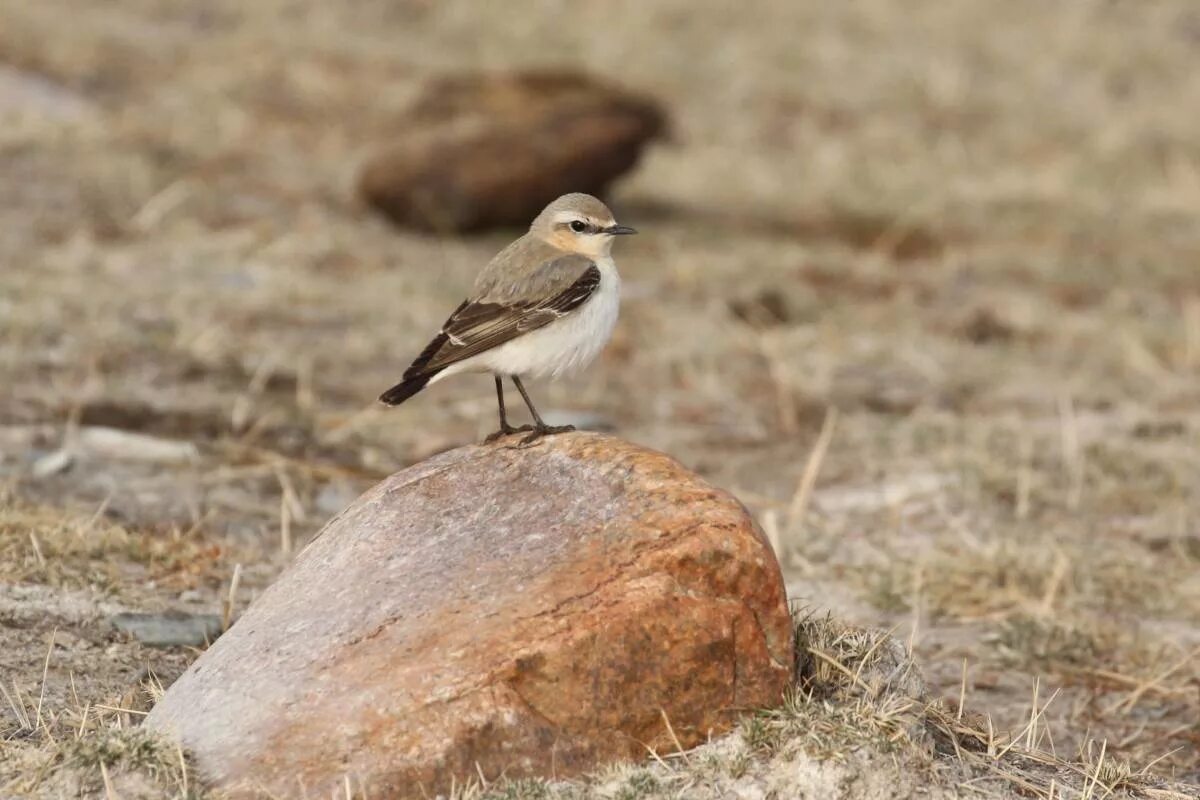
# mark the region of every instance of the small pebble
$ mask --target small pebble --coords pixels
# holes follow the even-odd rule
[[[221,617],[215,614],[192,614],[174,611],[159,613],[124,612],[113,616],[110,620],[116,629],[131,635],[144,644],[154,647],[202,646],[215,640],[222,632]]]

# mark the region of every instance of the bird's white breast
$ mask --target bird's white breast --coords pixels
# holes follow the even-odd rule
[[[536,377],[555,377],[581,369],[591,362],[609,341],[619,315],[620,279],[611,257],[603,257],[595,262],[601,273],[600,283],[593,295],[579,307],[559,319],[461,363],[463,368],[453,371],[486,370],[500,374]]]

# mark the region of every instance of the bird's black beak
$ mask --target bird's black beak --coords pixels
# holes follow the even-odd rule
[[[617,225],[613,225],[603,229],[603,232],[610,235],[629,235],[636,234],[637,230],[629,226]]]

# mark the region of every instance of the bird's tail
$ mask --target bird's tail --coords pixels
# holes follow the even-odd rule
[[[448,340],[448,336],[442,331],[425,348],[404,373],[400,382],[383,393],[379,398],[380,402],[390,406],[399,405],[419,392],[439,373],[444,369],[445,365],[429,369],[429,363]]]
[[[380,395],[379,401],[389,406],[397,406],[418,393],[427,385],[433,376],[429,375],[419,375],[406,378]]]

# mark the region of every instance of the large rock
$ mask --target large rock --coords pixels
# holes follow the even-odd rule
[[[176,734],[195,756],[201,773],[225,787],[258,787],[279,796],[328,796],[349,781],[374,798],[431,796],[469,778],[535,774],[569,776],[606,761],[673,752],[728,729],[739,711],[777,704],[793,673],[792,634],[779,568],[767,542],[739,502],[661,454],[600,434],[555,435],[523,450],[508,442],[456,449],[405,470],[375,486],[328,525],[292,565],[169,690],[147,719],[148,727]]]
[[[665,132],[665,115],[653,100],[598,82],[578,72],[535,72],[453,75],[431,82],[409,112],[395,141],[364,164],[359,181],[360,196],[399,224],[427,231],[456,232],[499,226],[526,226],[547,203],[564,193],[580,191],[603,196],[610,183],[633,167],[646,143]]]

